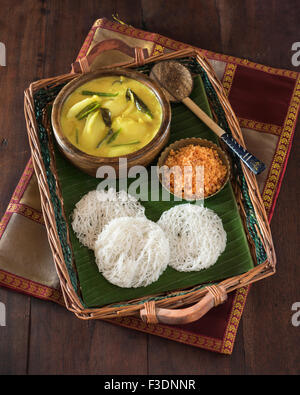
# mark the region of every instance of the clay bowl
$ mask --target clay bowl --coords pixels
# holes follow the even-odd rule
[[[212,148],[217,151],[218,155],[222,162],[227,168],[227,173],[225,178],[220,188],[216,192],[203,198],[206,200],[218,194],[225,186],[228,182],[230,178],[231,170],[230,161],[227,155],[219,146],[208,140],[200,138],[185,138],[187,139],[182,139],[175,142],[166,147],[162,152],[158,160],[157,167],[159,171],[159,179],[163,187],[168,190],[168,186],[164,184],[162,175],[160,170],[164,165],[169,154],[171,150],[177,151],[181,148],[191,144],[194,145],[198,145],[210,148]],[[183,197],[178,195],[181,199]],[[190,200],[195,200],[194,198]]]
[[[161,88],[144,74],[130,70],[124,69],[106,69],[84,74],[74,79],[65,86],[60,92],[53,103],[52,118],[51,120],[55,138],[58,144],[59,149],[68,159],[72,164],[88,174],[95,177],[98,169],[103,166],[112,166],[115,170],[117,177],[119,174],[119,157],[102,157],[90,155],[81,151],[70,142],[63,132],[61,126],[61,113],[64,102],[73,91],[85,83],[94,79],[106,76],[123,76],[137,80],[147,86],[156,96],[162,108],[162,122],[159,130],[153,139],[144,147],[134,152],[121,157],[127,159],[127,169],[137,165],[145,167],[150,164],[165,146],[167,144],[170,134],[171,109],[170,105]]]

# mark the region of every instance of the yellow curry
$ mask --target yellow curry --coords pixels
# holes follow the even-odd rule
[[[121,76],[110,76],[96,79],[83,84],[70,95],[62,107],[61,124],[63,132],[70,142],[80,150],[91,155],[103,157],[112,157],[126,155],[140,149],[149,143],[156,136],[162,121],[162,107],[157,97],[148,87],[136,80]]]

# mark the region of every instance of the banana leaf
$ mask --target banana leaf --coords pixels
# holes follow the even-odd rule
[[[89,176],[74,167],[56,148],[55,153],[57,170],[64,202],[65,213],[68,221],[74,261],[78,275],[82,299],[86,307],[99,307],[109,304],[129,301],[134,299],[169,291],[173,291],[207,283],[211,283],[246,272],[254,266],[249,247],[232,188],[230,183],[218,194],[205,201],[204,205],[213,210],[221,217],[227,236],[227,243],[226,248],[219,258],[215,265],[197,272],[178,272],[169,266],[157,281],[146,287],[132,288],[121,288],[110,283],[100,274],[96,265],[93,251],[82,245],[78,240],[72,229],[70,216],[76,204],[84,194],[96,188],[101,180]],[[187,108],[181,103],[172,104],[171,136],[169,143],[188,137],[201,137],[212,141],[218,144],[218,139],[213,132]],[[183,201],[160,201],[141,201],[145,208],[145,214],[151,221],[157,221],[163,212],[178,204],[187,203]],[[194,79],[194,86],[191,98],[211,117],[211,112],[202,81],[199,76]],[[134,181],[128,178],[128,186]],[[162,187],[159,185],[161,198]],[[150,190],[150,181],[148,185]]]

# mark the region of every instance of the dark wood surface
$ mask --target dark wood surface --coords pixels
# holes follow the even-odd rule
[[[6,303],[7,327],[0,327],[0,374],[300,374],[300,327],[294,327],[291,323],[291,307],[294,302],[300,302],[300,269],[299,218],[300,185],[298,180],[300,163],[299,125],[298,126],[272,224],[272,230],[278,258],[277,275],[252,285],[238,332],[233,354],[229,356],[221,355],[99,321],[95,322],[86,322],[79,320],[60,306],[0,288],[0,301]],[[271,66],[299,71],[291,62],[291,45],[299,39],[299,25],[300,5],[298,0],[265,0],[214,0],[201,1],[195,0],[114,0],[43,0],[1,0],[0,15],[0,41],[7,45],[7,66],[0,69],[0,216],[4,213],[14,189],[30,156],[23,112],[23,90],[34,80],[68,72],[92,24],[97,18],[118,13],[119,18],[136,27],[158,32],[171,38],[214,51],[245,58]]]

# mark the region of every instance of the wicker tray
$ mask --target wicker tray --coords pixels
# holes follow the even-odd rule
[[[56,172],[52,143],[47,130],[49,120],[45,113],[47,104],[54,100],[61,86],[79,75],[73,72],[72,73],[39,81],[32,83],[26,91],[24,105],[26,122],[34,169],[37,177],[41,198],[42,208],[49,241],[67,309],[73,312],[80,319],[102,319],[139,314],[142,319],[150,324],[159,322],[171,324],[186,323],[197,320],[213,307],[226,300],[228,292],[262,279],[275,273],[276,259],[270,228],[255,176],[242,162],[232,156],[234,174],[232,184],[246,233],[255,267],[246,273],[225,279],[219,283],[198,286],[183,290],[154,295],[118,304],[110,305],[99,308],[86,308],[80,297],[78,280],[75,267],[72,261],[72,252],[57,171]],[[113,65],[120,67],[131,67],[143,72],[154,62],[169,59],[177,59],[186,64],[202,77],[214,118],[226,132],[231,133],[240,144],[245,146],[239,123],[229,103],[224,90],[208,61],[198,50],[184,50],[146,58],[142,50],[134,49],[135,59],[132,63]],[[84,57],[72,70],[85,72],[89,71],[89,59]],[[46,99],[44,108],[35,99],[37,93],[41,99],[44,94]],[[98,49],[98,52],[112,48],[107,47]],[[50,144],[50,151],[45,150]]]

